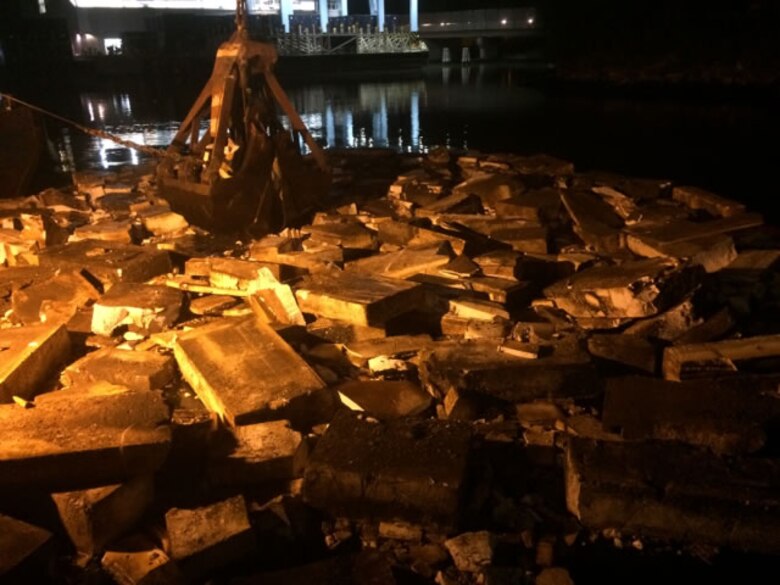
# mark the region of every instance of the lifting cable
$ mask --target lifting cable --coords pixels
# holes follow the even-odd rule
[[[0,98],[13,102],[61,122],[89,135],[97,138],[106,139],[126,147],[159,159],[171,158],[178,162],[193,157],[188,157],[169,150],[164,150],[130,141],[110,133],[101,130],[88,127],[35,105],[5,93],[0,92]]]

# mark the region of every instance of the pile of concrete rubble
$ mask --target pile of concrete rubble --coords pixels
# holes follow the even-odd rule
[[[74,186],[0,204],[0,579],[135,584],[195,582],[244,583],[460,583],[564,585],[578,579],[566,560],[579,545],[601,539],[631,550],[656,545],[780,554],[780,459],[777,430],[780,413],[780,233],[742,205],[695,187],[601,173],[576,173],[572,164],[545,156],[487,155],[436,150],[422,159],[382,151],[330,152],[335,178],[331,200],[304,226],[254,240],[210,234],[171,210],[156,189],[153,176],[132,168],[75,175]]]

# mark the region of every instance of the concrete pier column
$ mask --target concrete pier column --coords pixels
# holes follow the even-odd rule
[[[410,142],[409,146],[411,151],[417,151],[420,144],[420,96],[418,91],[412,91],[410,98],[410,124],[411,128],[410,137]]]
[[[410,28],[411,32],[418,32],[419,26],[419,13],[418,0],[410,0]]]
[[[320,22],[321,32],[326,33],[328,32],[328,0],[319,0],[318,3],[319,16]]]
[[[341,3],[340,16],[348,16],[349,14],[348,4],[348,0],[341,0]]]
[[[336,146],[336,128],[334,111],[330,103],[326,104],[325,121],[325,129],[326,143],[329,148]]]
[[[293,12],[293,4],[292,0],[280,0],[280,13],[283,26],[286,33],[290,33],[290,17]]]
[[[450,49],[449,47],[443,47],[442,50],[442,57],[441,61],[443,64],[447,64],[451,62],[451,58]]]
[[[378,12],[378,0],[369,0],[369,14],[372,16],[377,16]]]
[[[385,28],[385,0],[378,0],[378,9],[377,14],[378,28],[379,32],[384,32]]]
[[[470,48],[468,47],[464,47],[462,48],[461,57],[461,61],[463,64],[467,64],[471,62],[471,57]]]

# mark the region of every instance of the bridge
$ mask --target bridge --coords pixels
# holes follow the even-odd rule
[[[370,0],[371,14],[345,14],[346,2],[341,2],[342,10],[334,11],[332,2],[329,12],[323,5],[317,12],[310,14],[295,13],[281,22],[287,25],[276,36],[282,54],[321,53],[355,42],[359,52],[411,52],[419,50],[419,38],[427,44],[433,61],[451,62],[451,55],[463,62],[470,62],[476,46],[475,58],[489,59],[497,55],[500,45],[516,40],[541,38],[542,31],[535,8],[493,9],[416,13],[417,1],[410,0],[410,15],[389,15],[382,12],[383,0]]]

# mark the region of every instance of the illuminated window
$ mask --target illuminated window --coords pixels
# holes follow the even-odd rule
[[[122,38],[104,38],[104,45],[106,54],[117,54],[121,53],[122,47]]]

